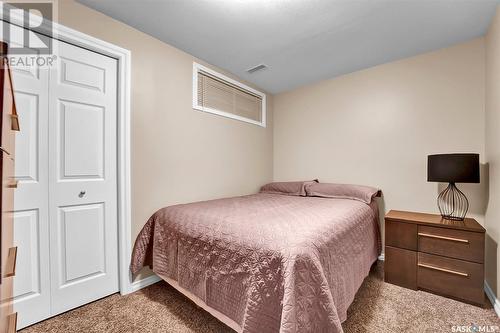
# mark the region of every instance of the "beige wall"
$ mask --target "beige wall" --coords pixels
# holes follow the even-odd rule
[[[258,126],[193,110],[192,105],[192,63],[195,59],[190,55],[117,21],[70,0],[59,0],[59,20],[64,25],[130,50],[132,55],[131,138],[132,166],[132,239],[134,239],[149,216],[161,207],[171,204],[253,193],[264,183],[272,179],[272,96],[268,95],[268,125],[266,129]]]
[[[439,192],[438,183],[427,183],[427,155],[433,153],[460,152],[479,152],[484,159],[484,96],[485,92],[484,53],[484,38],[479,38],[463,44],[372,68],[304,87],[274,96],[274,180],[310,179],[317,178],[324,182],[356,183],[380,187],[384,194],[381,205],[385,205],[385,210],[394,209],[437,213],[436,199]],[[483,172],[483,184],[461,184],[460,188],[468,195],[471,202],[471,213],[483,222],[487,172]]]
[[[489,173],[490,177],[489,190],[489,197],[486,215],[487,240],[486,251],[486,277],[489,284],[497,296],[500,289],[499,273],[500,253],[498,247],[498,243],[500,239],[500,8],[497,13],[486,37],[486,160],[489,165]]]

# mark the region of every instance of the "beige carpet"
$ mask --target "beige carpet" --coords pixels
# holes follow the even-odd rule
[[[22,333],[45,332],[191,332],[216,333],[233,332],[165,283],[161,282],[124,297],[116,294],[32,326],[21,331]],[[500,333],[500,321],[491,307],[490,303],[486,300],[487,307],[484,309],[424,292],[405,289],[383,282],[383,263],[379,262],[378,266],[365,281],[349,310],[348,319],[343,325],[345,332],[353,333],[370,332],[452,332],[452,325],[497,325]]]

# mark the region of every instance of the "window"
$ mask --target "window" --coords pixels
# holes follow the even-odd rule
[[[193,63],[193,108],[198,110],[215,114],[266,127],[266,98],[265,94],[221,74],[197,63]]]

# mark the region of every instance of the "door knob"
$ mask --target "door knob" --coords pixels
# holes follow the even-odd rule
[[[81,198],[83,198],[85,196],[86,192],[87,191],[82,190],[82,192],[81,190],[78,196]]]

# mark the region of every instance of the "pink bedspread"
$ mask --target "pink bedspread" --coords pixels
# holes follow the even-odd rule
[[[134,275],[145,265],[150,265],[155,273],[177,280],[179,285],[200,298],[208,305],[240,324],[243,332],[342,332],[341,322],[346,319],[347,309],[381,249],[377,207],[375,203],[369,205],[355,200],[261,194],[172,206],[161,209],[150,218],[137,238],[132,255],[131,270]]]

